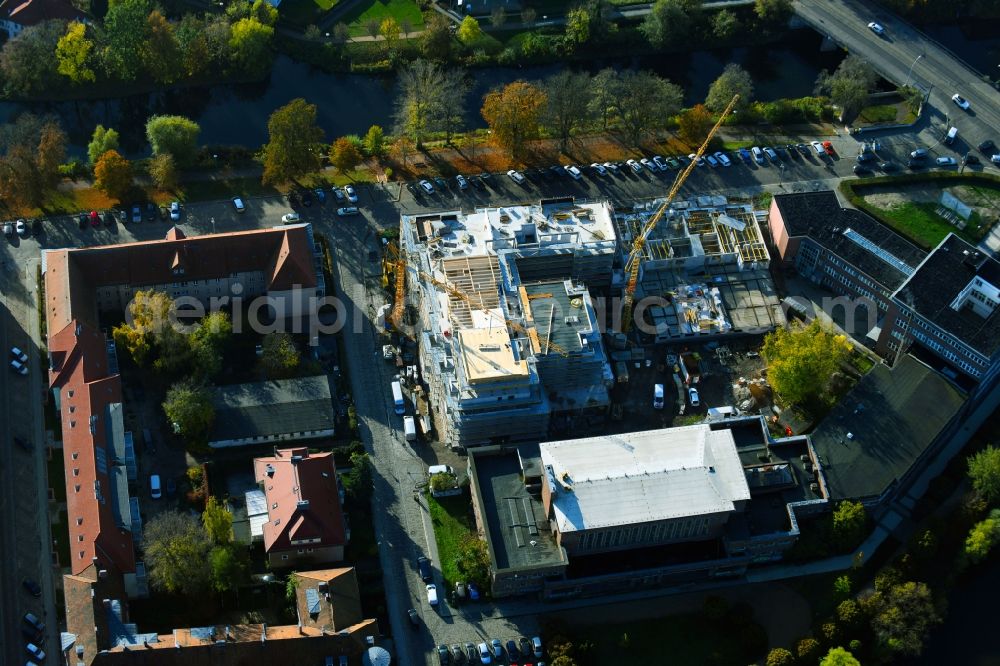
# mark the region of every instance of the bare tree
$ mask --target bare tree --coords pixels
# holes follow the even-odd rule
[[[498,6],[493,9],[490,17],[491,25],[496,29],[501,29],[506,20],[506,12],[502,6]]]
[[[380,33],[381,27],[381,22],[378,18],[373,18],[366,21],[365,26],[366,31],[372,39],[376,39]]]

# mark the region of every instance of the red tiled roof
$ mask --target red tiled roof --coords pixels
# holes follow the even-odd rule
[[[320,538],[319,543],[309,543],[308,547],[316,548],[345,544],[345,529],[332,453],[309,453],[308,448],[279,449],[274,457],[254,458],[255,479],[263,484],[268,510],[268,521],[263,527],[265,550],[271,552],[302,547],[291,542]],[[300,459],[293,462],[293,456]]]

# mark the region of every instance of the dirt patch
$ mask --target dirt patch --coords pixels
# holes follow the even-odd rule
[[[1000,212],[1000,190],[992,189],[979,185],[956,185],[943,188],[932,182],[897,186],[887,186],[886,191],[875,191],[865,194],[863,198],[867,203],[882,209],[889,209],[905,203],[931,203],[938,202],[944,190],[969,206],[985,220],[995,219]]]

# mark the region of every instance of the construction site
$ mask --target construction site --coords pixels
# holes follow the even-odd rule
[[[747,334],[764,333],[785,323],[784,316],[768,270],[770,259],[759,225],[766,220],[766,211],[755,211],[750,202],[730,201],[720,196],[703,196],[690,201],[674,201],[650,231],[641,249],[635,296],[644,331],[654,342],[667,343],[698,337],[708,339],[733,333]],[[615,221],[623,247],[637,239],[664,204],[664,200],[655,200],[616,215]]]

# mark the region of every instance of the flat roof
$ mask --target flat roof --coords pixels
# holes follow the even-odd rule
[[[495,326],[484,328],[471,328],[458,331],[457,338],[468,383],[477,384],[529,376],[527,361],[516,358],[512,348],[510,336],[503,322],[498,322]]]
[[[549,342],[568,352],[573,352],[582,350],[580,333],[589,334],[592,329],[582,295],[568,293],[567,283],[563,280],[524,285],[520,288],[522,307],[527,319],[533,321],[537,332],[541,352],[546,353],[546,343]]]
[[[482,516],[486,523],[488,537],[497,570],[566,565],[567,561],[563,550],[557,543],[547,520],[539,498],[530,494],[525,487],[518,450],[512,447],[479,447],[469,450],[470,466],[475,476],[475,488],[483,510]]]
[[[810,436],[813,447],[820,460],[831,500],[879,496],[910,469],[964,404],[966,396],[942,376],[907,353],[900,357],[893,368],[880,364],[875,366],[833,409]]]
[[[547,475],[546,481],[553,490],[552,505],[559,531],[566,532],[734,511],[736,502],[750,499],[750,492],[730,430],[713,431],[706,423],[689,426],[544,443],[540,444],[542,463]]]
[[[931,253],[894,295],[895,299],[983,355],[991,357],[1000,346],[1000,307],[995,307],[988,317],[981,316],[970,307],[953,308],[952,304],[959,295],[974,279],[979,278],[995,288],[1000,288],[1000,263],[957,236],[950,234]]]
[[[890,290],[899,288],[928,253],[859,210],[842,208],[834,191],[826,191],[774,195],[774,200],[790,237],[807,236],[868,275]]]

